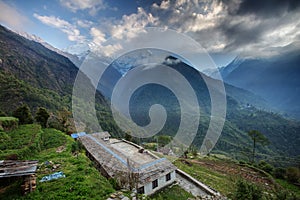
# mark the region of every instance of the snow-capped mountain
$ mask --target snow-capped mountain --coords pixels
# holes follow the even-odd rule
[[[70,53],[66,51],[63,51],[59,49],[54,47],[45,41],[41,38],[35,35],[26,33],[27,32],[20,32],[16,31],[17,34],[23,37],[32,41],[34,41],[41,44],[47,48],[57,53],[66,57],[73,63],[78,67],[79,67],[82,61],[78,55]]]

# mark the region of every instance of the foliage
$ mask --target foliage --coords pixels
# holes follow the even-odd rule
[[[198,150],[196,146],[192,144],[192,146],[191,144],[188,151],[194,156],[197,156]]]
[[[160,135],[156,137],[158,138],[157,139],[159,146],[164,146],[168,144],[169,144],[172,139],[173,138],[167,135]]]
[[[29,125],[22,125],[17,129],[11,131],[6,134],[1,135],[0,142],[0,150],[2,150],[0,155],[0,159],[6,159],[10,158],[19,159],[26,159],[31,156],[36,154],[37,153],[41,150],[40,144],[42,131],[40,125],[31,124]]]
[[[23,104],[23,105],[19,107],[13,112],[13,116],[19,119],[19,124],[23,125],[24,124],[31,124],[33,123],[33,119],[30,109],[27,104]]]
[[[162,190],[148,198],[150,199],[163,200],[168,199],[185,200],[191,198],[193,198],[193,195],[187,192],[177,185],[173,185],[169,187],[163,190]]]
[[[295,167],[290,167],[288,168],[287,168],[286,172],[287,180],[293,183],[300,183],[300,172],[299,168]]]
[[[297,196],[293,193],[290,192],[286,190],[281,190],[283,189],[279,190],[276,192],[276,200],[298,200]]]
[[[50,115],[49,115],[48,111],[44,108],[43,107],[39,107],[36,113],[35,120],[44,128],[46,128],[47,122]]]
[[[276,192],[281,193],[281,192],[291,194],[289,195],[294,196],[298,197],[295,199],[300,199],[300,193],[299,186],[297,186],[293,184],[286,180],[280,179],[276,179],[276,183],[280,185],[279,186],[276,191]]]
[[[262,189],[259,187],[253,184],[242,180],[238,180],[236,184],[236,190],[234,194],[233,195],[233,199],[238,200],[244,199],[251,200],[258,200],[262,199],[263,195]]]
[[[33,124],[31,125],[24,125],[15,130],[13,139],[8,136],[13,136],[12,132],[5,135],[0,133],[0,146],[4,144],[1,142],[5,137],[7,145],[6,150],[16,147],[22,140],[26,140],[22,143],[28,143],[31,137],[37,139],[37,135],[40,134],[39,145],[41,148],[36,150],[34,153],[28,152],[24,158],[32,160],[39,160],[39,165],[37,175],[37,187],[35,191],[25,196],[20,195],[20,188],[21,182],[16,182],[0,192],[0,199],[83,199],[107,199],[110,193],[114,192],[114,190],[110,184],[93,166],[92,162],[86,157],[84,153],[80,153],[75,157],[71,152],[71,147],[74,140],[68,136],[61,132],[53,129],[43,129],[38,125]],[[44,176],[57,171],[63,171],[66,176],[66,178],[40,183],[38,181]],[[13,151],[18,155],[28,147],[26,145]],[[61,152],[57,152],[57,147],[62,145],[64,146],[64,150]],[[2,159],[6,155],[5,151],[0,151],[0,156]],[[47,165],[44,163],[53,163],[53,165]],[[54,164],[57,168],[52,168]]]
[[[275,178],[284,179],[285,178],[286,170],[287,169],[283,168],[279,167],[281,168],[275,168],[274,172],[273,173],[273,174]]]
[[[252,161],[254,164],[255,160],[255,155],[256,145],[259,143],[263,145],[267,145],[269,142],[268,140],[263,134],[256,130],[252,130],[248,132],[249,137],[252,139],[253,143],[253,148]]]
[[[265,161],[263,160],[259,162],[258,167],[266,172],[270,174],[272,174],[274,170],[274,167]]]
[[[7,131],[12,130],[18,127],[18,122],[19,120],[17,118],[13,117],[0,117],[0,127],[3,128],[2,132],[3,130]]]
[[[44,150],[52,148],[56,148],[63,145],[67,142],[66,137],[66,135],[60,131],[52,128],[46,128],[48,129],[43,129],[43,131],[41,135],[41,149]]]
[[[7,116],[6,113],[1,110],[0,111],[0,117],[4,117]]]

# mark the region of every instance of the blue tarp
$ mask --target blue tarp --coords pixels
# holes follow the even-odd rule
[[[41,182],[49,181],[52,180],[61,178],[65,178],[66,176],[62,173],[64,172],[59,171],[61,172],[57,172],[43,177],[40,181]]]
[[[83,136],[87,134],[84,132],[78,132],[80,133],[75,133],[71,134],[71,137],[75,139],[81,136]]]

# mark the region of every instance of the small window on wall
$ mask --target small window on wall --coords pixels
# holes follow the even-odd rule
[[[153,181],[152,184],[152,189],[156,189],[154,188],[158,187],[158,180],[157,179]]]
[[[166,181],[172,180],[171,179],[171,173],[168,173],[166,176]]]
[[[144,188],[144,186],[141,187],[137,189],[139,190],[137,192],[140,194],[144,194],[145,193]]]

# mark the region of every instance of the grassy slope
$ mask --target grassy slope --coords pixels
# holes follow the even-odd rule
[[[6,134],[2,132],[0,135],[0,146],[7,144],[6,149],[0,152],[0,157],[3,158],[9,153],[13,153],[17,154],[30,145],[32,140],[40,140],[40,152],[26,155],[20,154],[20,159],[25,159],[39,160],[39,169],[37,173],[38,179],[39,180],[45,175],[52,173],[55,171],[63,171],[67,177],[65,178],[43,183],[38,182],[36,191],[26,196],[21,196],[18,183],[12,184],[4,193],[0,193],[0,199],[27,199],[98,199],[106,199],[108,195],[114,191],[112,187],[106,179],[100,175],[88,158],[86,157],[84,153],[79,153],[78,156],[74,156],[71,152],[71,148],[73,140],[61,132],[53,129],[47,129],[43,130],[37,125],[25,125],[14,131]],[[43,163],[46,161],[51,161],[59,167],[55,170],[52,170],[50,166],[46,167]],[[61,153],[56,152],[57,148],[62,145],[64,147]],[[7,142],[8,140],[17,142],[22,145],[16,149],[16,142]]]
[[[287,193],[294,193],[300,199],[300,188],[291,184],[286,181],[280,179],[274,180],[271,176],[266,173],[261,173],[261,170],[256,169],[252,167],[245,165],[240,165],[233,162],[227,159],[222,158],[222,159],[217,158],[213,158],[204,158],[181,160],[176,160],[174,163],[177,167],[186,172],[198,180],[218,191],[222,194],[230,198],[231,198],[236,189],[235,185],[237,181],[241,179],[246,181],[251,182],[262,188],[265,193],[265,198],[270,200],[272,195],[274,196],[279,191],[287,191]]]

